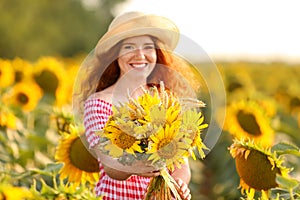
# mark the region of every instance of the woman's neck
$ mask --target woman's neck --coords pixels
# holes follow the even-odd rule
[[[128,97],[130,96],[131,97],[136,98],[143,93],[143,88],[147,88],[147,84],[145,80],[133,80],[123,79],[116,82],[113,89],[113,103],[123,103],[128,101]]]

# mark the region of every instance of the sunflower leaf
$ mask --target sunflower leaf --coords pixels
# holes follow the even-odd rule
[[[47,184],[44,179],[40,179],[40,180],[42,184],[41,191],[40,190],[41,195],[48,195],[46,196],[50,195],[49,196],[53,195],[57,195],[59,192],[55,190],[55,189],[48,185]]]
[[[284,177],[278,174],[276,176],[276,181],[280,186],[281,187],[288,189],[292,189],[296,188],[299,184],[299,182],[295,179],[287,177]]]
[[[295,145],[289,143],[283,142],[281,142],[273,146],[271,150],[273,151],[271,152],[275,152],[278,156],[285,154],[288,154],[295,155],[300,157],[300,152],[299,148]]]
[[[34,173],[50,176],[54,174],[58,173],[58,171],[62,168],[63,164],[61,163],[49,163],[51,164],[47,164],[47,165],[44,169],[40,169],[36,168],[29,170],[33,173]]]

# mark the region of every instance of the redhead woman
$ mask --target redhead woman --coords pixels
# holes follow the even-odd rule
[[[78,115],[82,114],[85,128],[85,132],[84,139],[88,147],[93,154],[99,160],[100,178],[95,188],[96,194],[104,199],[128,200],[132,199],[136,200],[143,199],[151,178],[159,175],[158,171],[150,169],[142,172],[130,172],[119,170],[111,166],[106,165],[100,157],[101,154],[97,148],[100,139],[94,130],[99,130],[103,128],[112,114],[112,107],[116,102],[123,103],[127,101],[127,94],[129,93],[134,96],[140,94],[140,88],[155,85],[161,81],[165,83],[166,87],[172,89],[178,95],[186,96],[192,93],[184,80],[180,77],[179,72],[188,69],[187,63],[172,53],[178,42],[180,34],[176,25],[171,21],[165,17],[137,12],[127,12],[115,18],[110,25],[108,30],[98,42],[90,59],[81,70],[81,83],[74,94],[74,105],[78,107]],[[184,200],[192,199],[188,185],[191,178],[190,166],[186,158],[186,162],[182,164],[181,168],[177,168],[171,172],[171,175],[180,187],[179,193]]]

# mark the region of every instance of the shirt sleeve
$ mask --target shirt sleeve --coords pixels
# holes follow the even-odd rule
[[[112,113],[111,106],[111,104],[107,102],[100,99],[90,99],[85,102],[84,109],[84,119],[85,133],[89,147],[90,148],[91,148],[96,145],[99,141],[99,137],[100,136],[96,135],[95,131],[100,130],[104,127],[109,117]]]

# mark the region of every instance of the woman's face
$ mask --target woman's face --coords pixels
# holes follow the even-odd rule
[[[121,73],[121,75],[123,75],[129,71],[131,70],[135,70],[134,72],[137,76],[139,75],[143,75],[141,76],[146,77],[151,73],[155,66],[157,59],[156,50],[154,42],[150,36],[149,36],[143,35],[145,36],[139,36],[128,38],[123,41],[119,52],[118,63],[120,67]]]

